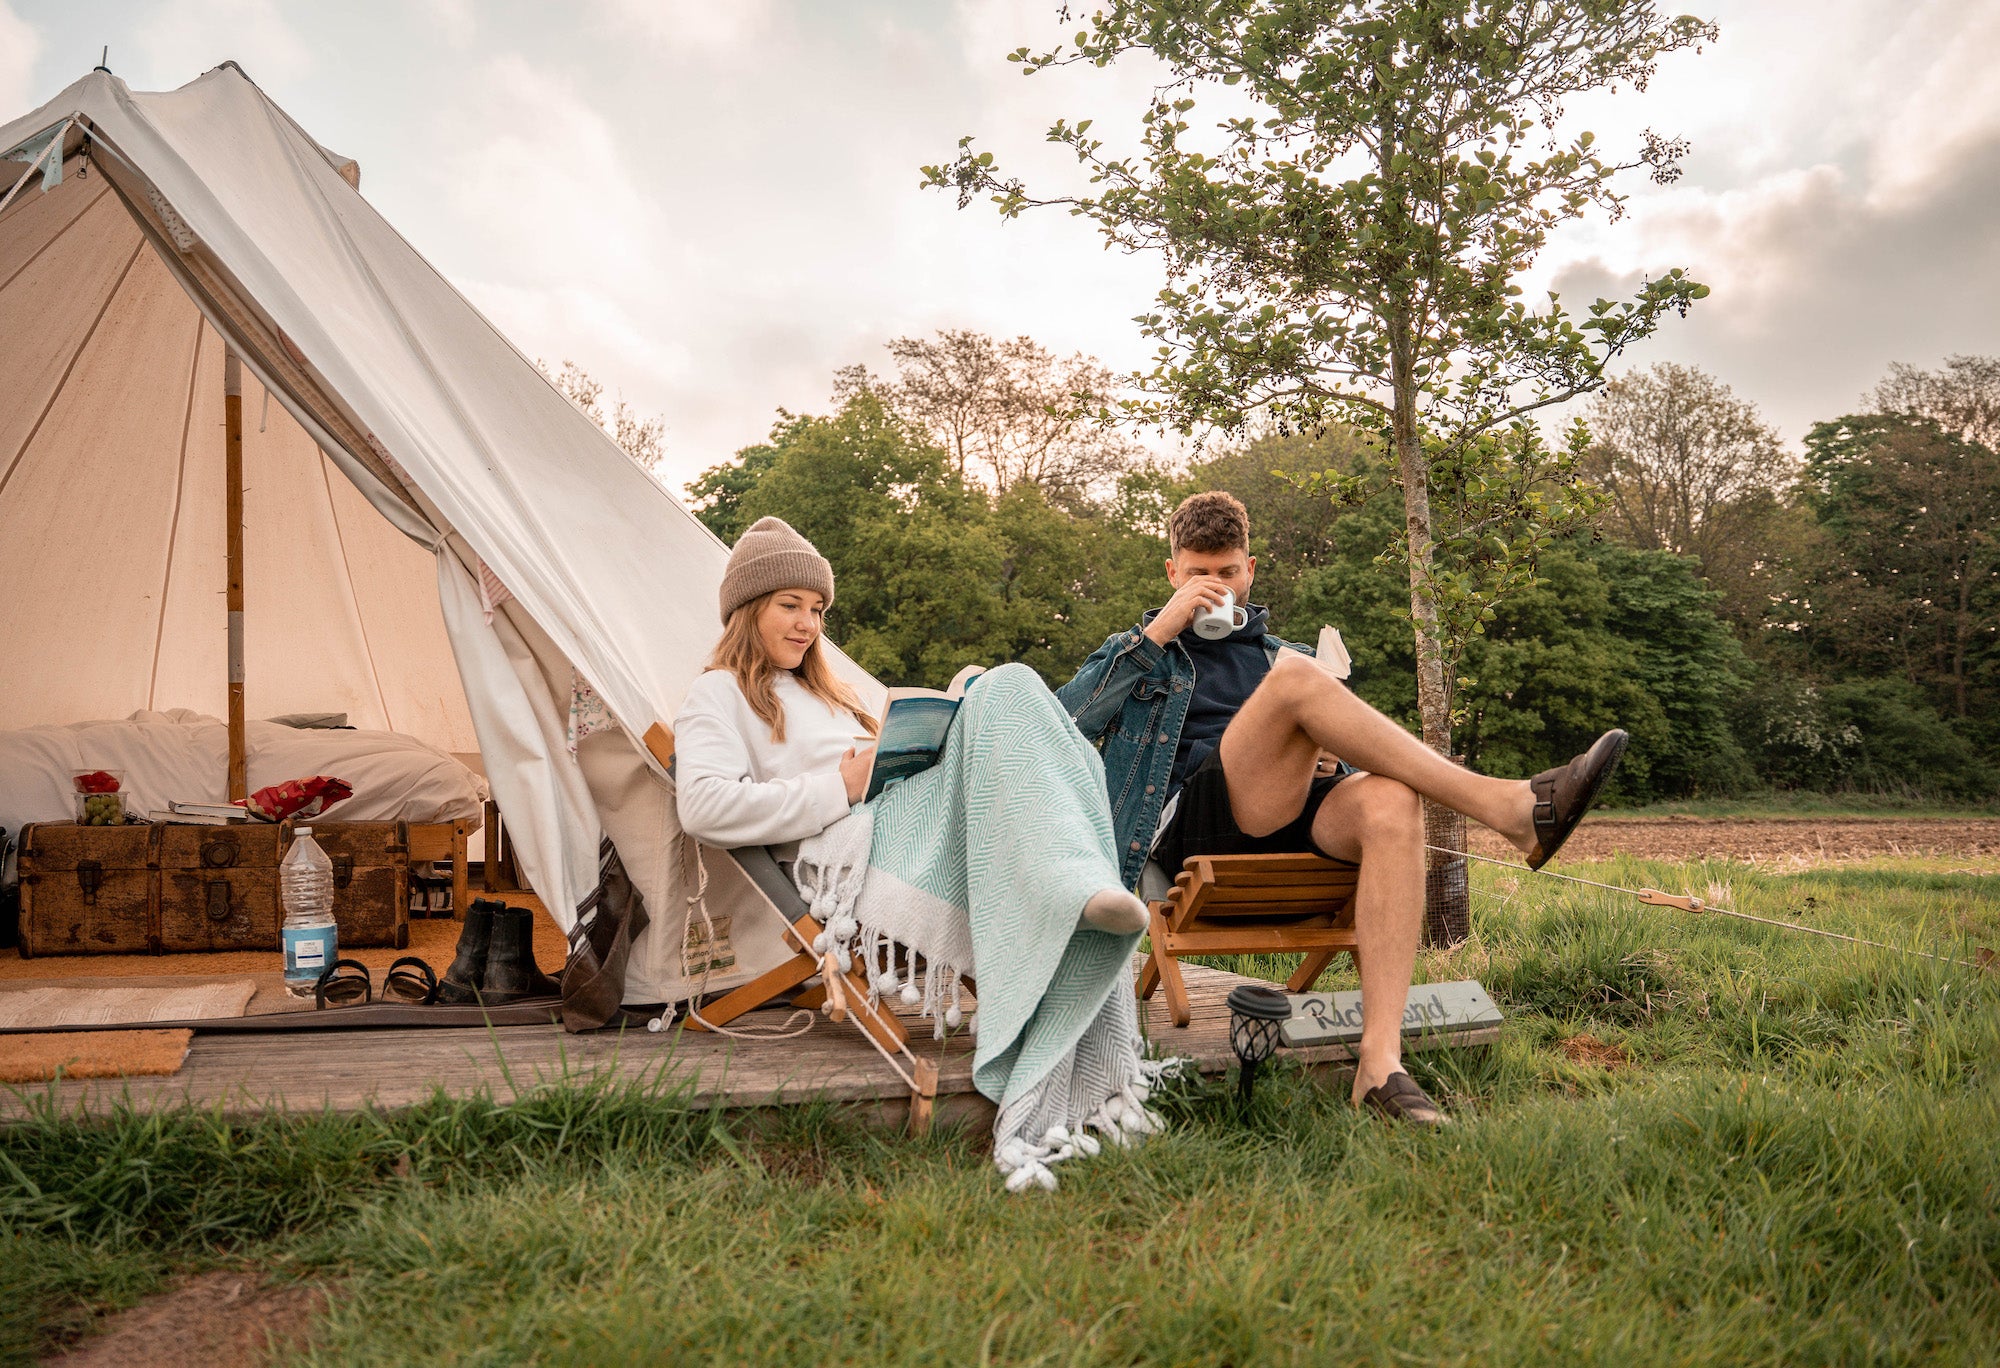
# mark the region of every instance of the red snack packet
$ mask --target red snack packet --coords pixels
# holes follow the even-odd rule
[[[290,817],[316,818],[331,806],[351,796],[353,790],[345,781],[329,776],[315,776],[301,780],[293,780],[261,789],[252,794],[242,803],[251,813],[270,821],[280,821]]]

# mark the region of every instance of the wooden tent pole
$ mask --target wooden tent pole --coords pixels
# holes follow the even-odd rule
[[[227,601],[228,627],[228,797],[231,802],[248,797],[244,689],[243,465],[242,393],[240,360],[233,347],[226,350],[224,367],[225,413]]]

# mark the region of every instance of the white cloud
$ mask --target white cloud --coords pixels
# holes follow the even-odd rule
[[[1152,350],[1129,319],[1148,307],[1159,280],[1157,261],[1107,252],[1089,223],[1047,210],[1004,224],[988,204],[959,212],[948,195],[917,189],[919,164],[947,159],[964,132],[1038,189],[1076,186],[1074,158],[1042,137],[1054,117],[1096,117],[1095,132],[1125,140],[1160,71],[1143,60],[1022,77],[1005,52],[1069,40],[1052,0],[976,0],[867,9],[764,0],[748,5],[589,0],[581,24],[555,31],[511,8],[482,9],[462,51],[449,17],[464,0],[426,0],[432,9],[381,27],[407,66],[438,78],[373,104],[323,73],[308,83],[323,105],[355,120],[338,144],[368,162],[379,205],[531,356],[576,360],[636,406],[669,423],[669,479],[677,482],[764,436],[778,407],[823,412],[833,368],[857,360],[881,368],[887,338],[950,326],[1033,336],[1057,351],[1089,350],[1121,370],[1145,364]],[[1640,183],[1626,221],[1565,229],[1540,273],[1572,302],[1629,294],[1642,275],[1682,264],[1715,288],[1686,321],[1671,320],[1629,360],[1679,359],[1715,370],[1795,437],[1809,421],[1851,407],[1892,358],[1932,364],[1947,350],[1991,351],[2000,302],[2000,260],[1981,230],[2000,216],[2000,162],[1988,163],[1996,86],[1973,79],[1999,56],[1993,6],[1966,0],[1821,0],[1803,27],[1794,9],[1757,0],[1717,0],[1725,37],[1707,53],[1670,60],[1646,93],[1576,104],[1573,116],[1626,152],[1649,125],[1694,139],[1686,180],[1663,190]],[[377,80],[395,64],[369,60],[352,74]],[[290,11],[318,48],[332,33]]]
[[[1931,366],[1953,351],[1992,353],[1996,340],[1992,320],[2000,315],[2000,242],[1989,229],[2000,209],[2000,130],[1960,152],[1954,176],[1919,193],[1882,197],[1834,166],[1820,166],[1769,178],[1756,187],[1717,195],[1691,192],[1643,209],[1623,250],[1570,261],[1555,279],[1567,303],[1634,292],[1646,267],[1683,263],[1714,290],[1684,321],[1671,319],[1630,357],[1632,365],[1668,358],[1704,366],[1759,403],[1787,436],[1798,438],[1812,422],[1851,411],[1893,360]]]
[[[776,16],[772,0],[590,0],[600,23],[617,31],[633,33],[664,51],[683,56],[714,56],[739,52],[772,31]]]
[[[1757,402],[1788,436],[1799,437],[1811,422],[1851,409],[1893,359],[1931,365],[1952,350],[1991,352],[1996,340],[1989,320],[2000,307],[2000,249],[1989,227],[2000,215],[2000,89],[1988,77],[2000,52],[2000,8],[1967,0],[1830,0],[1816,8],[1809,35],[1783,7],[1724,1],[1721,41],[1702,54],[1682,54],[1665,63],[1649,90],[1576,100],[1563,124],[1568,131],[1590,128],[1613,155],[1630,155],[1644,127],[1688,137],[1694,146],[1679,184],[1656,188],[1633,176],[1628,214],[1616,224],[1595,219],[1563,228],[1533,275],[1529,294],[1553,286],[1574,310],[1598,296],[1629,297],[1644,278],[1678,265],[1712,288],[1686,321],[1671,319],[1620,364],[1669,359],[1702,365]]]
[[[422,8],[431,22],[454,48],[467,47],[474,39],[477,32],[477,18],[473,0],[423,0]]]
[[[280,12],[273,0],[173,0],[153,7],[134,31],[147,65],[160,84],[179,86],[226,60],[235,60],[253,80],[269,88],[278,88],[298,80],[314,66],[311,50]]]
[[[14,13],[7,0],[0,0],[0,112],[0,122],[9,121],[32,108],[35,104],[33,78],[35,64],[41,49],[41,39],[36,29]]]

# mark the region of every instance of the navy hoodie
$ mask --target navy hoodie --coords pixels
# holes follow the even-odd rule
[[[1191,699],[1179,740],[1170,781],[1170,792],[1177,792],[1190,774],[1217,748],[1225,728],[1269,672],[1270,662],[1266,646],[1268,615],[1266,607],[1246,604],[1247,620],[1244,626],[1225,638],[1212,640],[1199,636],[1189,627],[1177,638],[1194,663],[1195,679]]]

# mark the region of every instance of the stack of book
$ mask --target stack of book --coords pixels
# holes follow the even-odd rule
[[[207,825],[231,825],[263,820],[243,807],[225,804],[170,801],[166,810],[154,810],[148,813],[149,821],[156,822]]]

